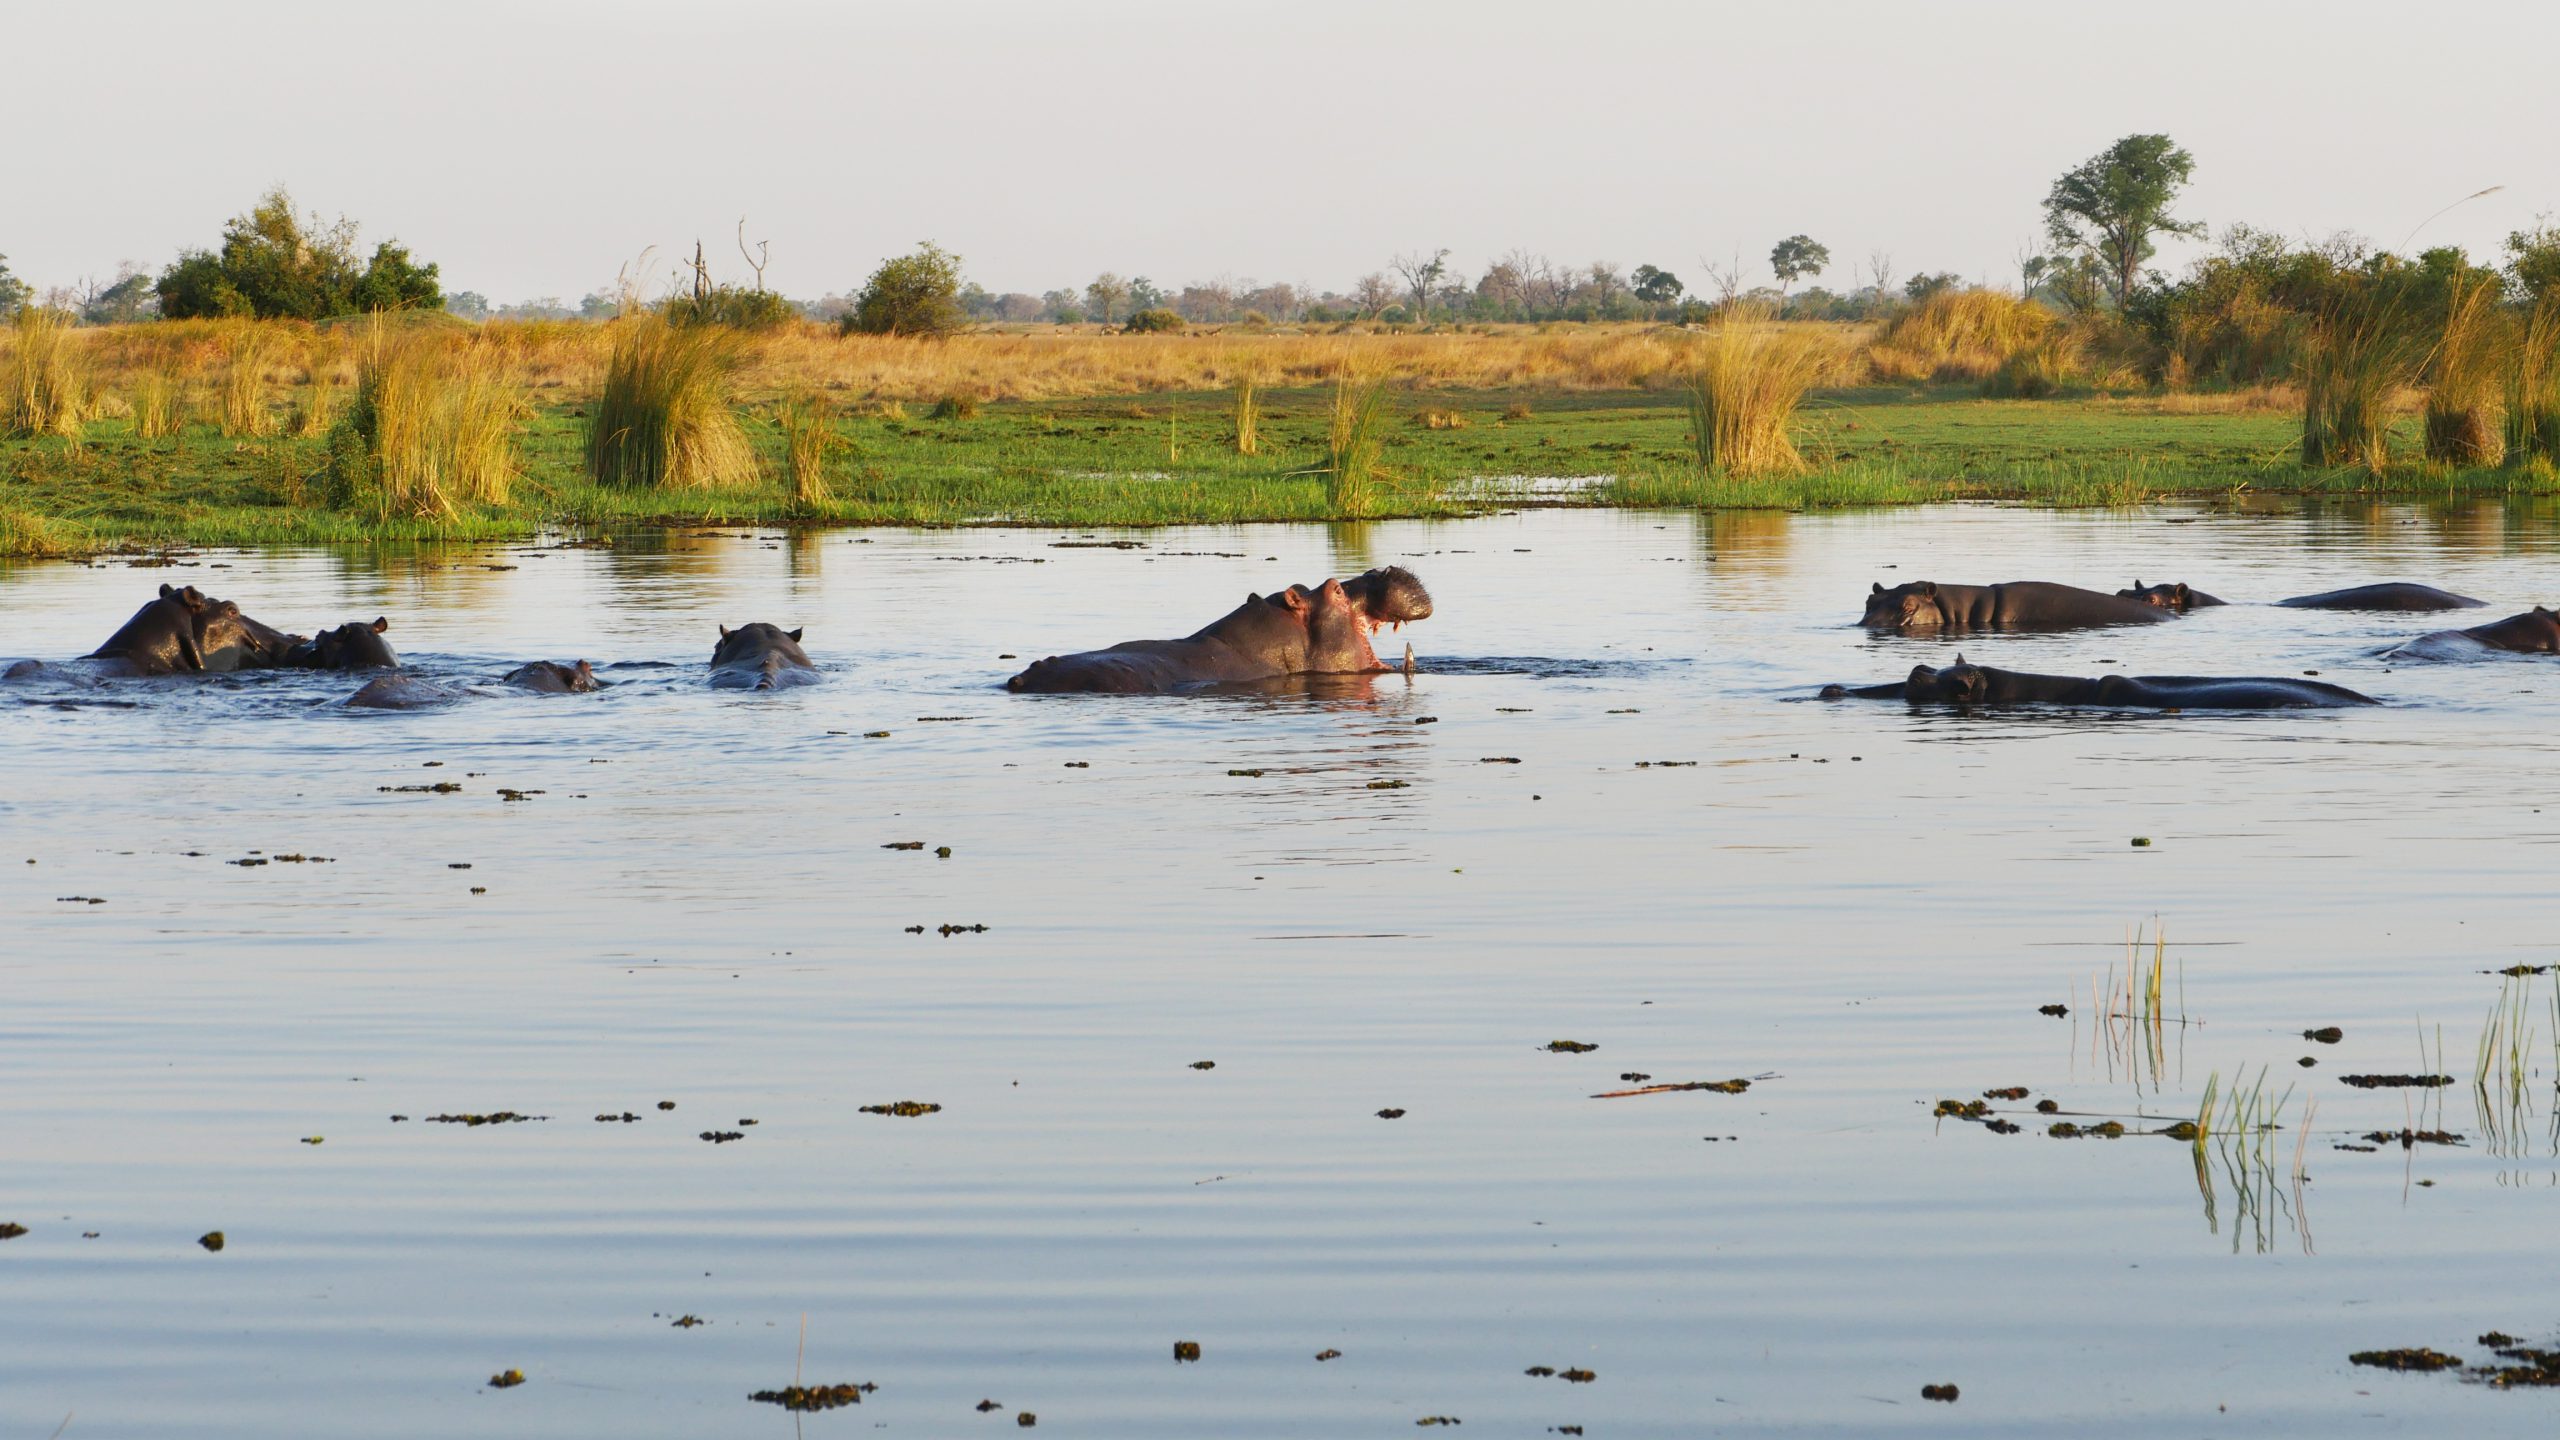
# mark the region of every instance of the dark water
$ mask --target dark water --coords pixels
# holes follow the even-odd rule
[[[631,537],[616,548],[200,555],[192,568],[32,566],[0,572],[0,655],[76,656],[172,578],[299,629],[384,613],[413,664],[459,684],[537,657],[612,665],[599,696],[486,698],[410,715],[347,712],[351,679],[294,674],[0,691],[0,1209],[30,1233],[0,1243],[0,1436],[345,1436],[995,1432],[1156,1437],[1399,1434],[1443,1414],[1470,1435],[2121,1435],[2548,1434],[2551,1399],[2348,1366],[2350,1350],[2560,1332],[2551,983],[2482,973],[2553,960],[2555,659],[2416,665],[2376,657],[2439,621],[2236,606],[2141,630],[1966,640],[1977,662],[2069,672],[2319,674],[2390,702],[2377,710],[2256,715],[1914,712],[1897,703],[1792,703],[1824,681],[1885,681],[1959,649],[1850,628],[1870,580],[2187,581],[2238,602],[2384,579],[2427,580],[2490,600],[2469,624],[2545,601],[2560,526],[2522,511],[2285,507],[2238,515],[1942,509],[1817,518],[1554,511],[1455,523],[1151,532],[1119,550],[1034,531]],[[1297,694],[1167,699],[1006,696],[995,683],[1039,654],[1191,629],[1246,593],[1392,560],[1422,574],[1440,613],[1408,631],[1423,673]],[[2262,1069],[2279,1130],[2204,1150],[2163,1138],[2056,1140],[2020,1101],[2013,1136],[1929,1116],[1932,1102],[2020,1084],[2068,1112],[2155,1129]],[[699,686],[718,623],[802,625],[828,684],[766,697]],[[2472,1089],[2478,1034],[2503,985],[2528,984],[2525,1110]],[[2105,1020],[2134,929],[2166,928],[2165,1024]],[[878,1383],[861,1407],[801,1420],[744,1399],[794,1378]],[[2461,1132],[2462,1147],[2333,1149],[2404,1125]],[[1754,1086],[1606,1100],[1623,1073]],[[2357,1090],[2341,1074],[2437,1069],[2447,1091]],[[503,1109],[548,1119],[474,1129],[424,1117]],[[907,1098],[944,1107],[919,1119],[860,1111]]]

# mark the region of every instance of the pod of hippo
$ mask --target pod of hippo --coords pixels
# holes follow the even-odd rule
[[[1375,654],[1370,638],[1379,630],[1430,617],[1433,603],[1420,581],[1407,570],[1392,566],[1369,570],[1347,582],[1329,578],[1313,589],[1300,585],[1268,595],[1249,594],[1238,608],[1182,640],[1132,640],[1101,650],[1043,658],[1009,679],[1005,688],[1017,692],[1167,693],[1298,675],[1379,673],[1388,669]]]
[[[1372,644],[1375,634],[1432,616],[1434,602],[1417,577],[1399,565],[1247,597],[1235,610],[1181,639],[1143,640],[1038,660],[1004,683],[1019,693],[1177,694],[1305,676],[1387,674]],[[76,682],[273,668],[384,671],[345,702],[363,709],[407,709],[438,705],[496,688],[541,694],[589,693],[605,686],[589,662],[529,661],[494,681],[452,683],[407,673],[388,641],[389,618],[347,622],[306,639],[259,623],[232,602],[168,584],[95,651],[57,672],[38,660],[14,663],[0,677],[16,681],[57,673]],[[1867,698],[1974,705],[2034,704],[2175,710],[2339,707],[2380,703],[2340,684],[2286,677],[2048,675],[1975,665],[1960,654],[1944,669],[1917,665],[1903,681],[1867,686],[1826,685],[1821,699]],[[1915,635],[2068,629],[2158,622],[2226,602],[2183,583],[2144,584],[2111,595],[2041,580],[1974,586],[1921,581],[1871,588],[1860,623],[1872,630]],[[824,677],[800,645],[804,631],[758,622],[720,630],[705,678],[712,687],[764,691],[815,683]],[[2496,652],[2560,654],[2560,612],[2540,607],[2486,625],[2423,635],[2386,653],[2396,657],[2455,660]],[[2285,607],[2406,612],[2479,607],[2483,602],[2426,585],[2392,581],[2279,601]]]

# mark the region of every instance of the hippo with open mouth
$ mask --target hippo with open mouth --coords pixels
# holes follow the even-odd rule
[[[1044,658],[1007,680],[1012,692],[1158,694],[1299,675],[1380,673],[1393,668],[1380,662],[1370,641],[1375,632],[1430,617],[1433,602],[1419,580],[1401,566],[1374,568],[1350,580],[1328,579],[1313,589],[1300,585],[1268,595],[1250,594],[1235,610],[1184,639],[1130,641],[1101,650]]]
[[[219,673],[277,666],[302,638],[273,629],[243,614],[235,602],[210,598],[191,585],[181,588],[163,584],[159,593],[95,651],[82,658],[107,661],[112,672],[135,676],[163,676],[182,673]]]
[[[1867,687],[1825,686],[1819,697],[1826,699],[1865,698],[1975,705],[2044,704],[2132,709],[2236,709],[2319,708],[2379,704],[2371,698],[2332,683],[2285,677],[2102,676],[2076,677],[2035,674],[1972,665],[1960,653],[1953,665],[1940,669],[1917,665],[1904,682]]]
[[[2142,601],[2050,582],[2023,581],[1981,586],[1914,581],[1890,589],[1874,583],[1861,622],[1866,628],[1905,634],[1937,634],[1989,630],[2056,630],[2115,625],[2157,623],[2171,618],[2171,612]]]

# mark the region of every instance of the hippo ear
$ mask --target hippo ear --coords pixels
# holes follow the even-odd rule
[[[177,592],[174,586],[164,582],[159,587],[159,595],[161,599],[173,600],[177,598]]]
[[[1938,591],[1935,581],[1923,581],[1914,583],[1914,589],[1921,595],[1935,597]]]
[[[788,632],[788,638],[795,642],[800,641],[803,635],[803,628],[795,628]]]
[[[720,637],[724,640],[730,636],[731,632],[725,625],[719,625],[718,629]]]
[[[1960,650],[1955,657],[1955,666],[1963,666],[1968,663],[1963,653]]]
[[[2133,590],[2140,591],[2146,588],[2137,575],[2133,582]]]
[[[1295,611],[1307,610],[1309,604],[1307,593],[1302,587],[1294,585],[1279,594],[1278,601],[1285,608]]]
[[[1871,595],[1879,595],[1884,593],[1884,587],[1878,582],[1871,582]]]
[[[386,633],[388,628],[387,617],[377,615],[370,628],[377,634]]]
[[[582,659],[576,662],[575,670],[579,675],[584,676],[592,675],[592,667],[589,661]]]

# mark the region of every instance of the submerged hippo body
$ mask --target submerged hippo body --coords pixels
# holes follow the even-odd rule
[[[270,628],[242,613],[235,602],[208,597],[191,585],[181,588],[163,584],[158,597],[144,606],[104,644],[84,658],[109,662],[112,671],[137,676],[161,676],[183,673],[218,673],[279,665],[301,639]]]
[[[2172,611],[2183,612],[2197,608],[2224,606],[2226,602],[2216,597],[2193,589],[2184,582],[2146,586],[2136,577],[2132,588],[2115,592],[2117,597]]]
[[[373,678],[344,702],[349,708],[395,710],[428,708],[461,700],[467,691],[411,674],[394,672]]]
[[[1922,633],[1948,634],[1982,630],[2053,630],[2128,624],[2157,623],[2171,618],[2173,612],[2141,601],[2049,582],[2024,581],[1982,586],[1952,585],[1920,580],[1888,589],[1874,583],[1861,624],[1869,628],[1905,634]]]
[[[710,664],[709,683],[718,688],[769,690],[817,682],[821,676],[799,644],[802,629],[787,631],[759,621],[732,630],[723,626]]]
[[[602,683],[595,676],[590,662],[582,659],[570,666],[548,661],[533,661],[519,667],[504,677],[502,683],[534,692],[549,694],[586,693],[601,689]]]
[[[2286,599],[2276,603],[2289,608],[2415,612],[2484,607],[2485,602],[2422,584],[2388,583],[2355,587]]]
[[[2560,614],[2539,605],[2534,610],[2476,627],[2436,632],[2416,638],[2386,653],[2398,657],[2425,659],[2465,659],[2490,651],[2539,654],[2560,653]]]
[[[1007,680],[1006,689],[1021,693],[1092,693],[1159,694],[1313,674],[1367,674],[1385,671],[1370,642],[1374,631],[1428,618],[1433,606],[1427,591],[1409,571],[1393,566],[1370,570],[1347,582],[1330,578],[1314,589],[1298,585],[1269,595],[1249,594],[1239,607],[1183,639],[1130,641],[1101,650],[1044,658]]]
[[[378,617],[370,622],[350,622],[320,633],[307,642],[294,646],[284,663],[296,668],[339,671],[399,668],[400,661],[384,637],[388,627],[387,617]]]
[[[2212,709],[2326,708],[2380,703],[2344,687],[2313,680],[2276,677],[2105,676],[2088,678],[2034,674],[1972,665],[1959,655],[1955,664],[1941,669],[1917,666],[1903,683],[1864,687],[1827,686],[1820,694],[1824,699],[1867,698],[1977,705],[2043,704],[2113,708]]]

